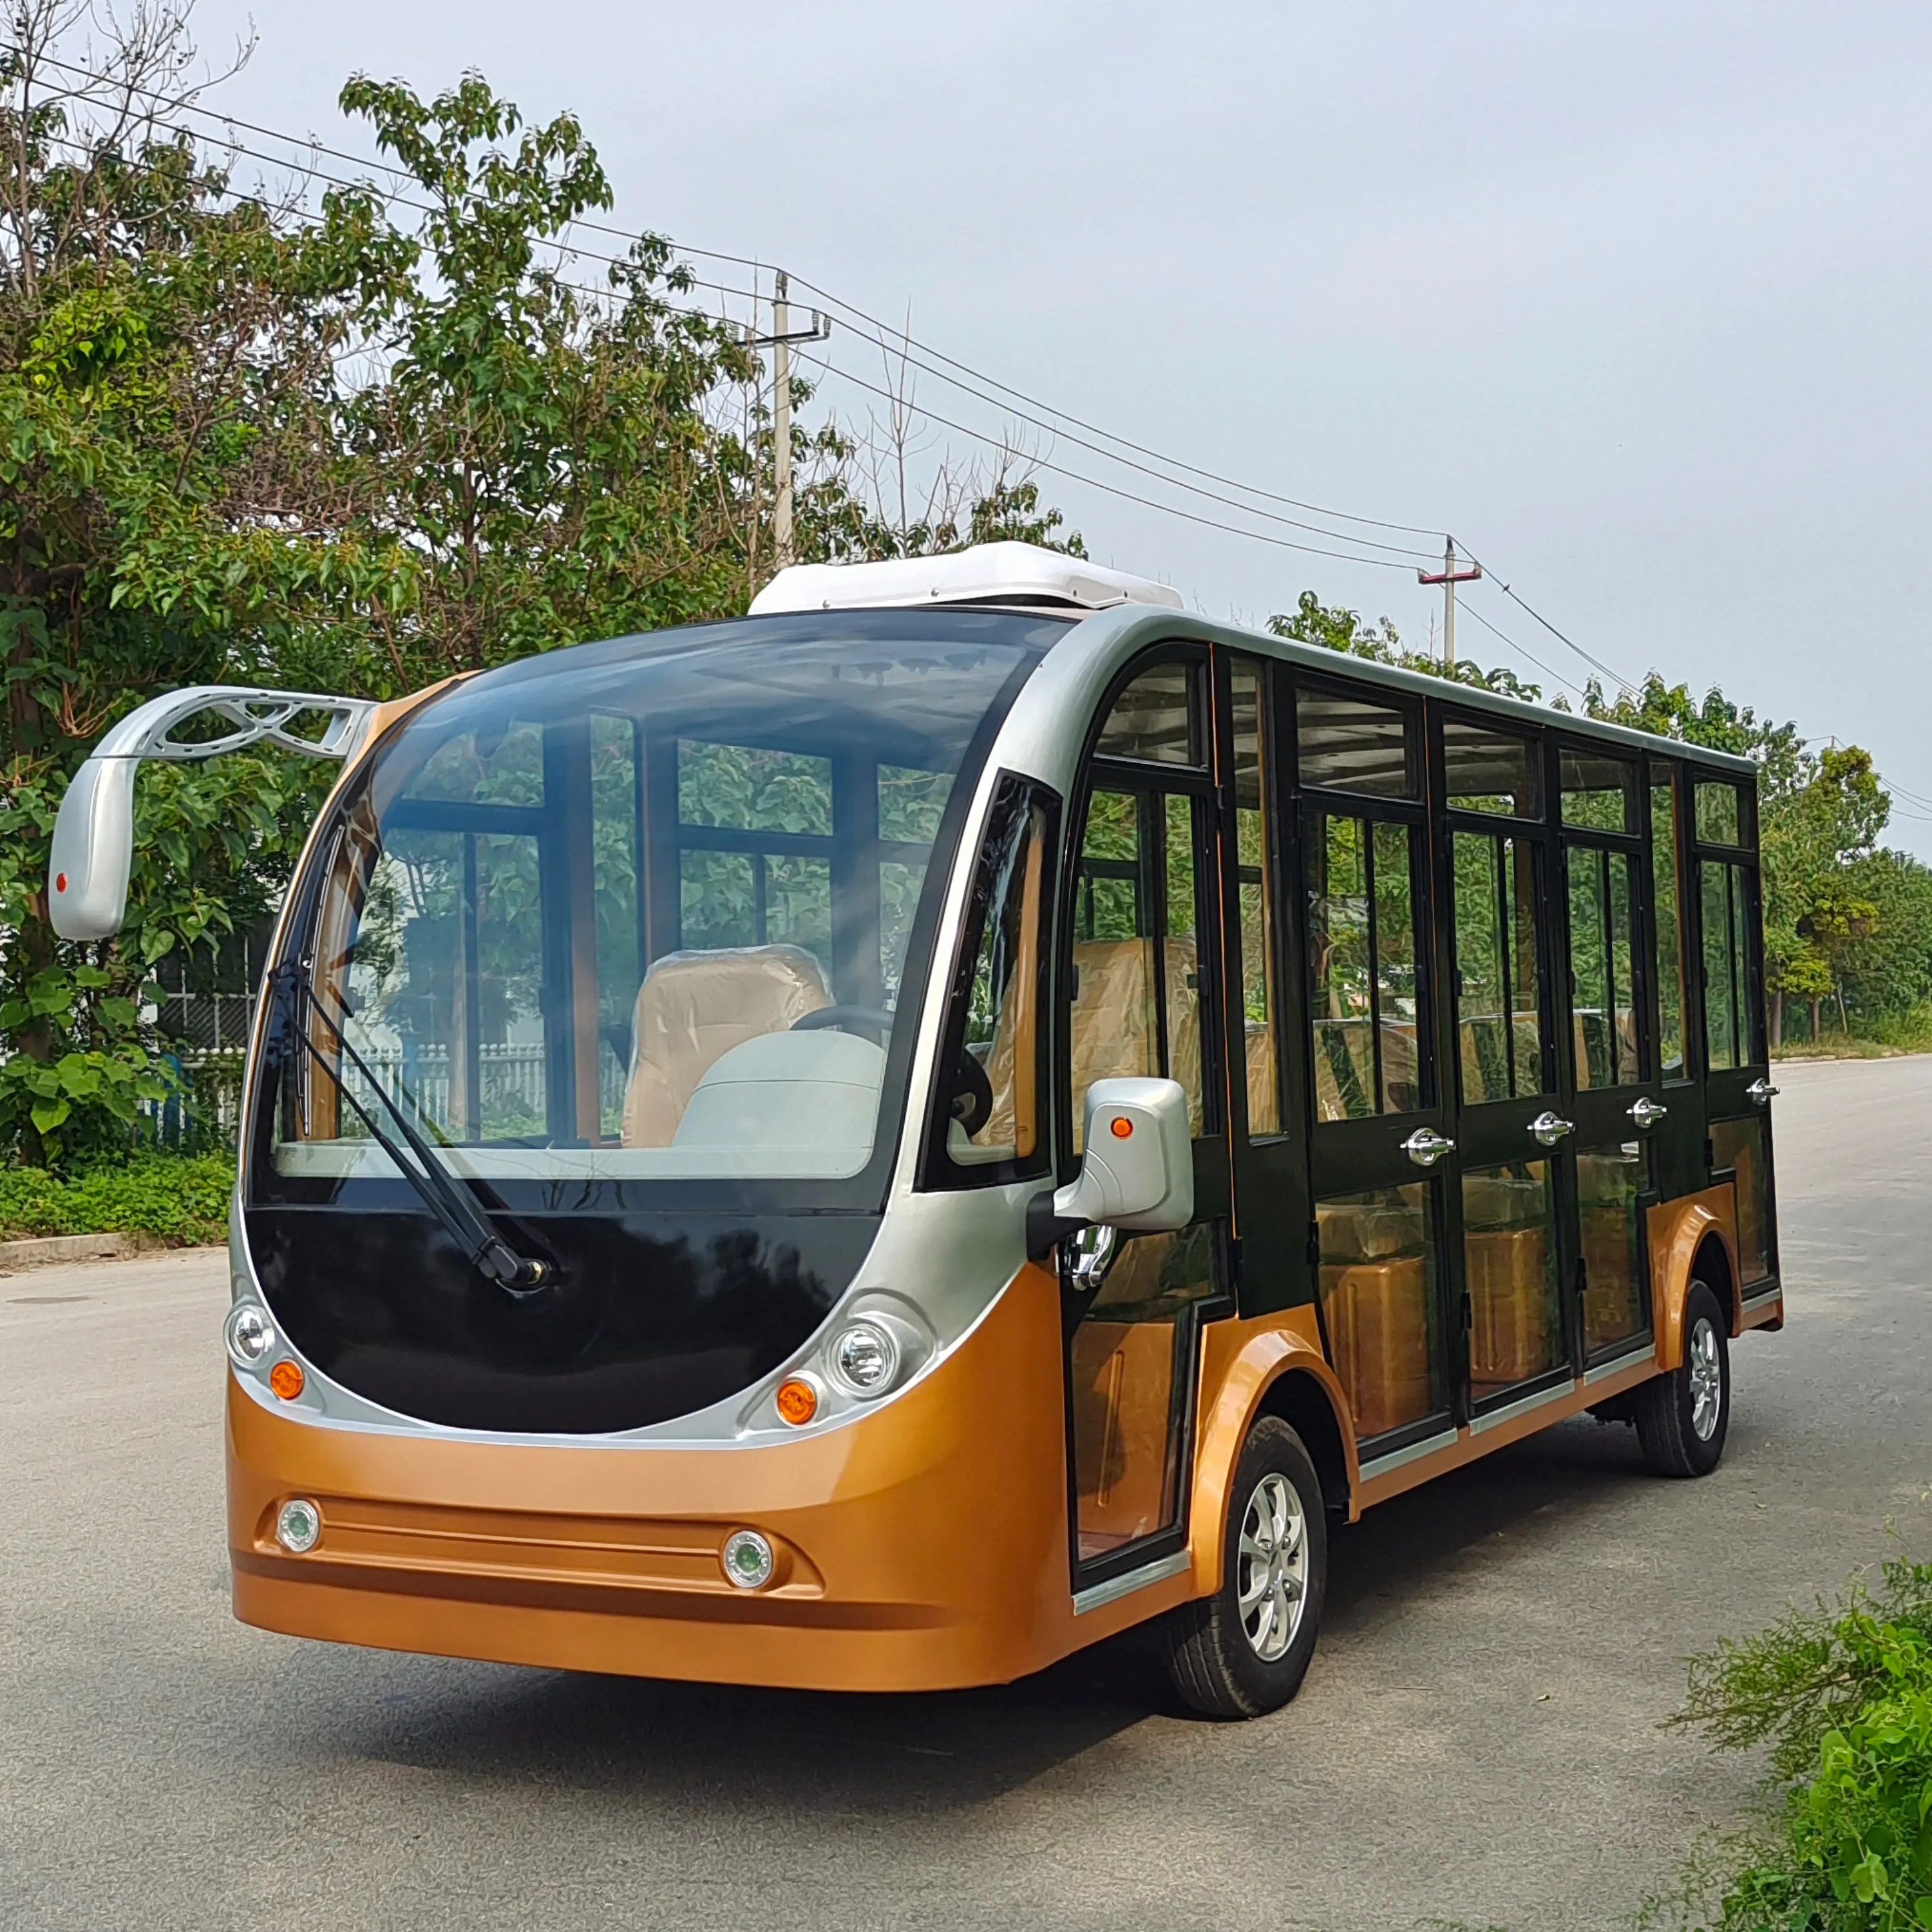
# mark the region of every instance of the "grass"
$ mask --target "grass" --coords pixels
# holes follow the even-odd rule
[[[143,1234],[172,1246],[224,1241],[236,1166],[226,1154],[185,1156],[148,1153],[68,1178],[20,1166],[0,1170],[0,1238],[118,1232]]]
[[[1850,1035],[1828,1024],[1816,1041],[1786,1038],[1773,1058],[1779,1060],[1876,1058],[1932,1052],[1932,1004],[1924,1004],[1903,1014],[1858,1016],[1856,1031]]]

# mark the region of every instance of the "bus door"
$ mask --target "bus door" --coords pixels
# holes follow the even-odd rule
[[[1064,1274],[1075,1592],[1081,1594],[1180,1552],[1185,1544],[1200,1322],[1232,1306],[1220,914],[1222,814],[1214,782],[1210,655],[1201,647],[1177,647],[1136,668],[1108,710],[1076,798],[1071,892],[1063,953],[1060,1077],[1066,1179],[1077,1164],[1086,1089],[1097,1078],[1124,1076],[1167,1076],[1186,1090],[1193,1124],[1196,1220],[1183,1231],[1127,1237],[1090,1232]]]
[[[1312,1202],[1298,1272],[1312,1269],[1323,1342],[1349,1402],[1364,1465],[1414,1450],[1450,1430],[1459,1338],[1450,1322],[1442,1258],[1452,1141],[1438,1057],[1435,964],[1429,940],[1428,825],[1424,804],[1420,707],[1304,680],[1294,694],[1292,741],[1300,838],[1295,876],[1303,913],[1297,932],[1306,1022],[1294,1030]],[[1244,1229],[1244,1274],[1252,1281],[1261,1261]]]
[[[1593,747],[1562,746],[1557,754],[1562,885],[1559,897],[1566,929],[1568,966],[1562,993],[1564,1087],[1558,1112],[1574,1126],[1555,1151],[1570,1169],[1566,1195],[1575,1203],[1570,1268],[1585,1371],[1646,1346],[1652,1327],[1646,1234],[1647,1210],[1658,1199],[1658,1130],[1667,1116],[1652,989],[1658,950],[1644,908],[1656,902],[1645,890],[1644,804],[1636,758]]]
[[[1433,747],[1438,806],[1437,857],[1451,1000],[1447,1045],[1456,1091],[1456,1193],[1452,1204],[1452,1272],[1466,1348],[1466,1400],[1474,1425],[1570,1378],[1574,1349],[1564,1280],[1564,1147],[1575,1125],[1559,1108],[1558,1059],[1551,1024],[1552,893],[1557,880],[1549,835],[1544,746],[1540,739],[1478,718],[1444,716]]]
[[[1701,992],[1706,1142],[1704,1164],[1715,1182],[1729,1174],[1736,1184],[1740,1296],[1746,1299],[1768,1287],[1776,1272],[1775,1236],[1772,1204],[1770,1083],[1761,956],[1756,937],[1761,929],[1755,788],[1727,776],[1693,768],[1690,772],[1694,801],[1689,815],[1695,867],[1694,980]]]

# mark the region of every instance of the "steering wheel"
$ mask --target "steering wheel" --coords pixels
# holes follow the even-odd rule
[[[894,1014],[888,1010],[852,1004],[832,1004],[814,1010],[793,1022],[791,1030],[811,1030],[835,1028],[875,1034],[882,1044],[894,1024]]]

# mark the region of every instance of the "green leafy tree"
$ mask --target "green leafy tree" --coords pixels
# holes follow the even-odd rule
[[[1384,615],[1378,622],[1364,623],[1358,611],[1343,607],[1323,606],[1315,592],[1303,591],[1293,614],[1275,614],[1268,620],[1268,629],[1278,637],[1364,658],[1533,703],[1540,699],[1540,686],[1524,682],[1504,668],[1486,668],[1462,657],[1450,666],[1429,654],[1402,647],[1394,622]]]

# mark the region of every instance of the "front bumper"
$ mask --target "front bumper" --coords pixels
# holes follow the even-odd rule
[[[290,1634],[373,1647],[629,1675],[816,1689],[908,1690],[1005,1682],[1043,1666],[1072,1648],[1058,1293],[1051,1275],[1027,1268],[950,1358],[903,1394],[848,1424],[776,1447],[682,1449],[542,1444],[330,1426],[273,1408],[229,1377],[226,1433],[229,1526],[236,1614],[245,1622]],[[771,1583],[757,1592],[732,1586],[719,1562],[724,1539],[740,1527],[764,1532],[778,1556]],[[295,1496],[319,1504],[323,1534],[312,1552],[290,1556],[273,1538],[278,1510]]]

